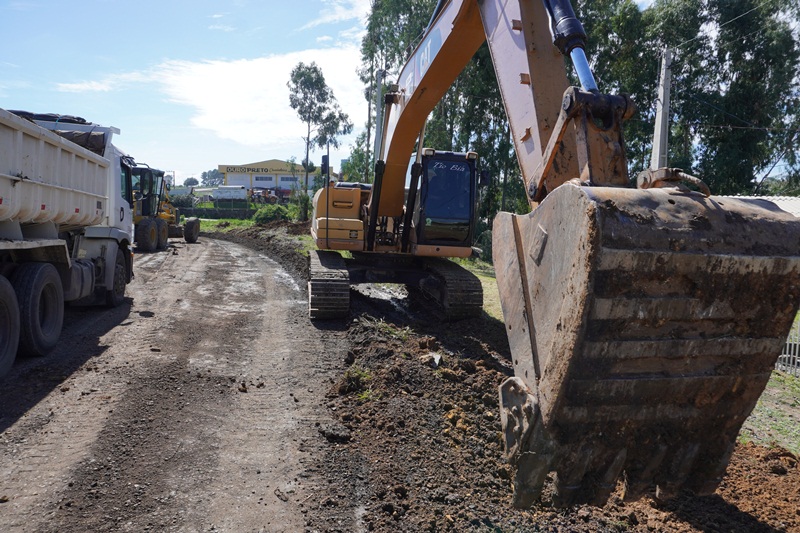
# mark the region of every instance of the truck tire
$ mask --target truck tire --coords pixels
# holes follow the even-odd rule
[[[19,307],[15,291],[11,283],[4,276],[0,276],[0,378],[7,374],[14,362],[18,348],[20,323]]]
[[[142,219],[136,226],[135,234],[137,246],[140,250],[148,252],[153,251],[157,248],[158,242],[158,231],[156,223],[153,219]]]
[[[160,218],[156,218],[155,220],[157,231],[157,248],[162,251],[168,247],[169,229],[166,220]]]
[[[106,305],[109,307],[117,307],[123,303],[128,279],[126,269],[124,252],[118,249],[117,251],[113,283],[113,287],[106,291]]]
[[[45,355],[56,346],[62,329],[64,314],[64,305],[63,290],[60,277],[54,266],[48,263],[25,263],[16,270],[11,280],[18,300],[20,313],[20,324],[19,353],[24,355],[39,356]]]
[[[187,243],[195,243],[198,239],[200,227],[200,222],[199,218],[193,217],[186,219],[184,226],[184,238]]]

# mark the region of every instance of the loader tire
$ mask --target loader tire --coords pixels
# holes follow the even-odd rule
[[[60,277],[55,267],[48,263],[25,263],[16,270],[11,280],[19,303],[20,324],[19,353],[24,355],[37,356],[44,356],[55,347],[60,336],[64,317],[64,306],[63,289]]]
[[[136,224],[135,235],[137,246],[140,250],[148,252],[153,251],[157,248],[158,242],[158,231],[156,223],[153,219],[145,219]]]
[[[116,307],[122,304],[124,300],[127,281],[128,281],[125,262],[124,252],[121,250],[117,250],[114,275],[112,288],[106,291],[106,305],[111,308]]]
[[[196,243],[198,239],[200,227],[200,222],[199,218],[191,217],[186,220],[184,227],[184,238],[187,243]]]
[[[164,219],[158,218],[155,220],[157,232],[157,249],[161,250],[165,250],[168,246],[169,230],[167,222]]]
[[[20,323],[19,306],[15,291],[11,283],[4,276],[0,276],[0,378],[7,374],[14,362],[18,348]]]

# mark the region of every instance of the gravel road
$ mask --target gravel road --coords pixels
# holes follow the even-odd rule
[[[303,504],[320,485],[306,467],[318,446],[328,445],[319,428],[329,425],[329,415],[319,404],[346,352],[344,332],[316,330],[307,320],[305,294],[292,277],[264,255],[229,242],[204,238],[193,246],[175,240],[167,252],[136,255],[134,279],[124,305],[115,309],[68,309],[60,346],[45,358],[19,360],[10,374],[0,382],[0,531],[302,531],[305,523]]]

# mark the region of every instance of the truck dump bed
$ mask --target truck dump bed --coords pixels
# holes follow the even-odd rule
[[[109,160],[7,111],[0,108],[0,222],[14,221],[20,224],[55,223],[61,230],[99,224],[103,221],[108,203],[108,182]]]

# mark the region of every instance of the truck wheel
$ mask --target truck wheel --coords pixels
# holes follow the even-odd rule
[[[137,247],[143,251],[150,252],[156,249],[158,242],[158,231],[156,223],[153,219],[142,219],[136,226],[135,236],[136,238]]]
[[[167,222],[164,219],[159,218],[155,219],[157,231],[157,248],[160,250],[165,250],[168,246],[169,230]]]
[[[127,281],[127,277],[125,261],[125,257],[122,250],[118,250],[117,253],[114,273],[113,286],[111,289],[106,291],[106,305],[109,307],[116,307],[122,304],[124,300]]]
[[[18,300],[20,312],[20,328],[19,353],[26,355],[41,356],[46,354],[56,346],[60,335],[64,316],[64,305],[63,290],[60,277],[54,266],[48,263],[25,263],[16,270],[11,280]]]
[[[195,217],[191,217],[186,220],[184,227],[184,238],[187,243],[195,243],[198,239],[200,227],[200,220]]]
[[[10,369],[15,359],[19,341],[19,334],[20,324],[19,307],[17,297],[12,285],[4,276],[0,276],[0,378],[2,378]]]

